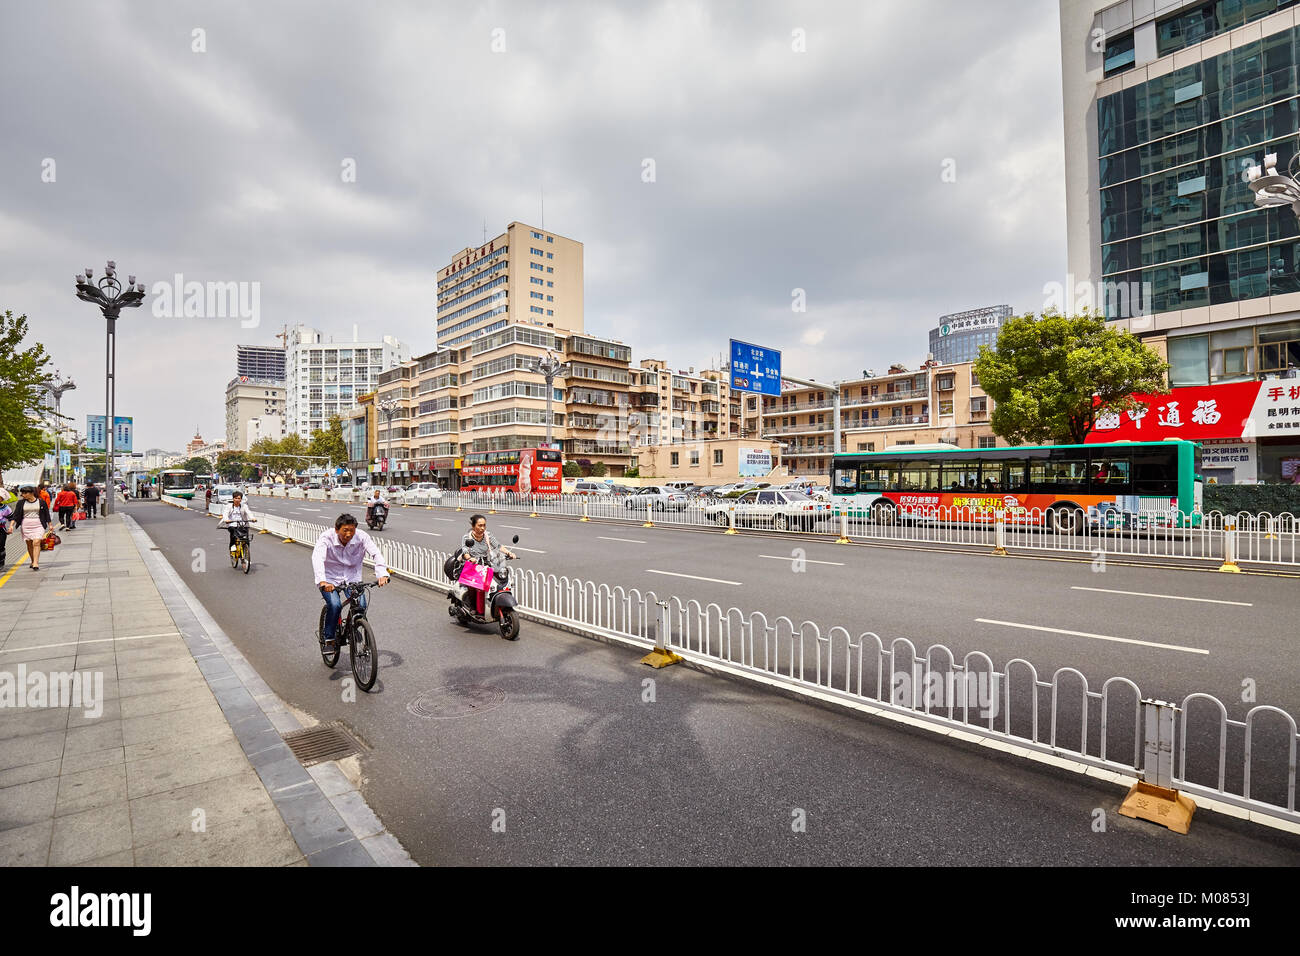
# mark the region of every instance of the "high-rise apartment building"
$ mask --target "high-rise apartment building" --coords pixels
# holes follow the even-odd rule
[[[237,367],[236,376],[253,379],[270,380],[283,382],[285,378],[286,353],[284,348],[279,346],[236,345]]]
[[[290,332],[286,352],[286,392],[285,403],[286,431],[308,439],[312,432],[327,428],[330,417],[343,414],[356,405],[359,396],[375,391],[383,370],[406,363],[410,357],[410,347],[391,336],[384,336],[378,341],[360,341],[354,326],[353,341],[337,343],[314,329],[299,324]]]
[[[1300,126],[1300,26],[1294,0],[1060,0],[1064,106],[1069,274],[1064,292],[1073,306],[1080,283],[1114,323],[1137,334],[1171,361],[1170,385],[1189,386],[1248,380],[1300,366],[1300,229],[1291,208],[1258,208],[1243,173],[1269,153],[1276,153],[1282,171],[1297,153]]]
[[[262,419],[274,416],[282,421],[285,414],[285,384],[283,379],[260,379],[243,375],[231,380],[227,385],[225,404],[226,413],[225,426],[225,440],[227,448],[234,450],[248,450],[249,423],[255,419]],[[260,431],[258,435],[269,435],[269,427]]]

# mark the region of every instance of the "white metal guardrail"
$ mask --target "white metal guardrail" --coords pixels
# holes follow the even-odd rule
[[[834,502],[828,510],[766,517],[752,516],[734,508],[734,499],[693,498],[680,505],[647,507],[636,495],[529,495],[443,492],[437,496],[413,494],[405,501],[390,495],[390,504],[424,507],[436,507],[489,514],[505,512],[644,523],[649,516],[656,525],[752,529],[830,536],[837,539],[943,545],[969,548],[1064,552],[1090,556],[1145,557],[1222,563],[1230,559],[1238,562],[1300,567],[1300,518],[1289,513],[1165,513],[1091,518],[1081,512],[1058,521],[1053,511],[996,512],[967,508],[912,508],[901,514],[892,509],[871,514],[846,512]],[[364,500],[359,493],[334,491],[328,500],[361,504]]]
[[[658,642],[687,659],[810,693],[905,716],[941,731],[1014,746],[1143,779],[1144,751],[1156,745],[1145,738],[1144,710],[1156,706],[1131,679],[1116,676],[1094,688],[1080,670],[1065,666],[1045,677],[1025,658],[1010,659],[998,669],[988,654],[974,650],[959,657],[942,643],[921,650],[906,637],[886,641],[875,633],[778,617],[679,598],[520,568],[514,575],[515,594],[525,615],[601,636],[614,636],[648,650]],[[1175,715],[1179,747],[1169,781],[1177,790],[1299,825],[1296,804],[1298,726],[1290,713],[1270,705],[1256,705],[1235,720],[1223,702],[1206,693],[1186,695]],[[445,592],[452,587],[441,571],[448,553],[377,536],[378,541],[393,574]],[[328,527],[262,512],[259,524],[269,531],[310,546]]]

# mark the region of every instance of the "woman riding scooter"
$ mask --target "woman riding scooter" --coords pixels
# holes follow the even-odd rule
[[[480,514],[473,514],[470,519],[470,532],[463,537],[460,549],[448,560],[445,570],[452,580],[456,581],[467,559],[480,566],[490,568],[495,572],[502,568],[506,559],[516,559],[515,553],[500,543],[487,530],[486,518]],[[474,595],[472,606],[467,592],[463,602],[467,611],[472,608],[480,619],[490,618],[493,614],[487,608],[488,591],[466,586],[466,590]],[[503,637],[516,641],[518,633],[512,601],[506,607],[507,612],[502,619]],[[453,590],[453,608],[462,603]]]

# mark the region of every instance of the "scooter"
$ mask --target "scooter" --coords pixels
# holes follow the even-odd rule
[[[511,641],[519,640],[520,627],[515,596],[511,592],[509,567],[503,563],[493,569],[493,579],[484,601],[485,615],[477,612],[477,589],[462,586],[454,587],[449,594],[448,614],[464,627],[473,624],[498,626],[502,638]],[[447,562],[446,571],[454,584],[458,579],[464,562],[453,558]],[[516,534],[511,541],[516,544],[520,538]]]
[[[380,502],[367,508],[367,514],[366,521],[370,530],[378,531],[382,531],[388,516],[388,507],[386,503]]]

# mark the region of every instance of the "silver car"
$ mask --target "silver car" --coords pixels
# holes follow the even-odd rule
[[[659,486],[643,486],[625,497],[624,506],[629,510],[644,512],[648,507],[653,510],[664,511],[669,510],[684,511],[688,504],[688,496],[682,492]]]
[[[765,526],[781,531],[792,529],[811,531],[832,516],[830,505],[817,501],[800,491],[752,490],[735,499],[726,499],[704,507],[704,514],[720,526],[726,526],[732,519],[736,525]]]

